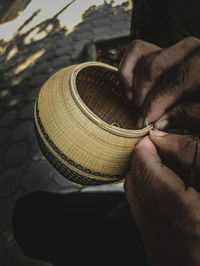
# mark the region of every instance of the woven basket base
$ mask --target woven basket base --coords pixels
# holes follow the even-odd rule
[[[43,141],[38,132],[36,125],[34,123],[35,127],[35,133],[40,149],[45,157],[54,168],[64,177],[70,181],[74,182],[81,185],[100,185],[105,184],[117,182],[111,180],[109,181],[106,180],[106,181],[89,178],[83,175],[81,175],[75,172],[70,169],[65,165],[57,158],[54,156],[46,146]],[[119,181],[116,181],[119,182],[120,180],[119,178]]]

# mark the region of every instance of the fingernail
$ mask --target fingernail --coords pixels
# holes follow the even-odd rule
[[[138,122],[137,123],[137,128],[142,128],[144,124],[144,122],[143,118],[139,118]]]
[[[168,120],[164,119],[165,120],[158,120],[154,125],[155,128],[159,130],[161,130],[165,129],[168,124]]]
[[[150,132],[150,135],[154,137],[160,137],[168,135],[168,133],[166,132],[160,131],[156,129],[152,129]]]

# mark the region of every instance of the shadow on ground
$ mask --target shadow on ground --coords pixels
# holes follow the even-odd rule
[[[131,11],[125,11],[126,4],[120,6],[114,7],[110,4],[105,4],[97,8],[93,6],[85,12],[83,16],[83,22],[77,25],[72,32],[61,26],[58,17],[68,6],[68,4],[54,16],[35,26],[25,33],[21,31],[39,14],[40,10],[36,11],[16,32],[12,40],[8,43],[0,39],[0,50],[3,51],[0,56],[0,166],[0,265],[10,266],[22,265],[43,265],[38,262],[25,257],[20,252],[15,242],[12,232],[11,223],[12,211],[17,199],[27,193],[38,190],[49,190],[59,192],[66,192],[80,188],[71,182],[64,179],[53,169],[43,156],[39,149],[34,133],[33,126],[33,108],[35,100],[43,83],[58,70],[66,66],[96,59],[95,42],[100,40],[107,39],[116,38],[120,35],[128,35]],[[112,52],[116,47],[117,43],[112,45]],[[99,60],[104,61],[102,54]]]

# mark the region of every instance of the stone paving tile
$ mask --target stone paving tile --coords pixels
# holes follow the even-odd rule
[[[62,177],[61,177],[59,173],[55,171],[53,174],[53,176],[52,183],[53,181],[56,187],[57,187],[57,191],[63,193],[68,192],[66,191],[71,192],[77,191],[81,189],[81,188],[82,187],[77,184],[73,184],[73,185],[72,187],[72,182]]]
[[[29,153],[29,155],[33,161],[38,162],[36,161],[40,161],[44,158],[43,155],[40,150],[37,142],[35,138],[34,138],[30,146]]]
[[[4,197],[3,199],[1,195],[0,197],[0,218],[1,216],[0,222],[0,226],[1,230],[4,229],[5,229],[9,226],[8,225],[10,222],[12,211],[14,204],[14,203],[11,197]],[[1,237],[1,233],[0,235]]]
[[[15,143],[7,150],[5,154],[5,158],[4,161],[6,166],[13,166],[18,164],[26,157],[28,150],[28,146],[25,142],[21,141],[16,143]]]
[[[17,115],[17,111],[15,110],[11,110],[8,112],[6,112],[1,116],[0,121],[0,127],[5,127],[11,124],[11,122],[15,119]]]
[[[52,177],[52,168],[46,160],[42,160],[35,164],[36,163],[31,164],[27,171],[25,171],[22,181],[23,187],[29,191],[31,192],[32,191],[39,189],[39,190],[45,188],[46,185],[48,184]]]
[[[38,260],[30,258],[24,255],[20,250],[20,249],[14,241],[13,246],[6,248],[6,253],[5,260],[4,258],[5,264],[2,266],[10,266],[17,265],[22,266],[20,265],[37,266],[51,266],[51,264],[46,262],[42,262]]]
[[[5,108],[8,110],[11,110],[13,108],[22,106],[21,99],[22,99],[22,95],[16,95],[12,97],[12,99],[5,104]],[[12,124],[11,122],[10,124]]]
[[[60,66],[60,68],[64,66],[69,64],[70,58],[69,56],[65,55],[63,56],[61,56],[56,59],[53,63],[53,67],[54,65],[55,69],[58,69]]]
[[[34,111],[33,113],[34,106],[34,102],[29,102],[31,103],[26,104],[20,111],[18,115],[18,117],[22,120],[33,118],[33,115]]]
[[[17,190],[11,195],[11,199],[14,203],[15,204],[18,199],[22,197],[26,194],[27,194],[27,191],[21,186],[23,185],[19,186]]]
[[[44,82],[48,79],[49,75],[45,74],[46,75],[42,74],[38,74],[40,75],[35,75],[35,76],[31,81],[31,87],[33,88],[37,88],[42,86]]]
[[[74,61],[81,58],[85,45],[88,44],[88,40],[84,40],[77,42],[73,45],[72,49],[72,53],[71,57],[72,61]]]
[[[5,158],[4,161],[6,166],[13,166],[18,164],[26,157],[28,150],[28,146],[25,142],[21,141],[16,143],[15,143],[7,150],[5,154]]]
[[[11,129],[7,128],[2,128],[4,129],[0,129],[0,145],[4,143],[9,137],[11,133]]]
[[[19,186],[21,182],[21,170],[17,168],[10,168],[12,169],[8,169],[2,174],[1,175],[0,180],[1,184],[0,189],[0,198],[3,197],[8,196],[16,191]]]
[[[125,9],[125,5],[113,7],[107,3],[99,8],[91,7],[83,16],[83,21],[74,28],[74,31],[68,33],[66,29],[59,26],[59,21],[55,18],[49,19],[41,23],[38,27],[46,30],[50,24],[54,25],[52,31],[46,31],[47,35],[44,39],[33,40],[30,44],[26,44],[29,37],[35,30],[31,28],[28,34],[21,34],[20,29],[6,47],[6,43],[0,43],[0,49],[3,44],[5,51],[0,57],[0,69],[1,73],[0,80],[0,169],[0,266],[29,266],[50,265],[45,263],[26,257],[20,250],[15,241],[12,231],[11,224],[12,210],[16,200],[26,194],[36,190],[47,190],[62,193],[68,193],[74,191],[96,191],[97,187],[91,188],[79,186],[65,179],[46,161],[39,148],[34,135],[33,124],[33,108],[35,100],[43,83],[54,73],[60,69],[72,64],[77,64],[84,61],[95,60],[94,42],[100,40],[105,40],[129,35],[129,25],[131,17],[131,11]],[[110,186],[108,190],[122,190],[119,186]],[[108,186],[102,186],[102,190],[106,190]],[[30,24],[27,20],[26,25]],[[16,54],[12,55],[16,50]]]
[[[5,261],[5,257],[4,242],[2,236],[0,236],[0,265],[3,266]]]
[[[33,134],[33,123],[30,121],[26,121],[24,122],[23,122],[16,126],[14,130],[12,132],[11,136],[12,140],[16,141],[24,139],[31,134]]]

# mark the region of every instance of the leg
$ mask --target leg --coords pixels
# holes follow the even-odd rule
[[[139,233],[130,213],[124,194],[125,193],[77,193],[63,194],[47,192],[36,192],[25,196],[18,201],[13,214],[13,228],[16,239],[23,252],[29,256],[51,262],[55,265],[66,265],[67,260],[75,263],[84,262],[88,265],[94,265],[96,260],[99,262],[118,262],[120,258],[125,262],[136,261],[140,260],[142,265],[144,265],[144,251]]]

